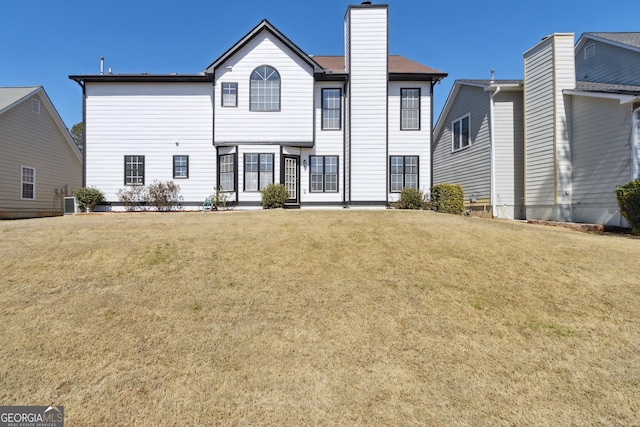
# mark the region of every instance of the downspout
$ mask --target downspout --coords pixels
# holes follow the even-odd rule
[[[500,86],[493,86],[494,82],[492,77],[491,85],[489,89],[490,93],[490,188],[491,210],[492,219],[496,217],[496,201],[495,178],[495,129],[494,118],[495,102],[494,98],[501,90]]]
[[[631,140],[632,142],[632,172],[633,176],[632,179],[636,180],[640,178],[639,152],[640,148],[640,108],[638,108],[633,111],[633,132]]]
[[[436,84],[440,80],[434,80],[432,77],[431,81],[430,102],[430,126],[431,130],[430,141],[430,171],[429,194],[429,199],[431,200],[432,189],[433,185],[434,177],[434,138],[435,134],[434,115],[434,107],[433,103],[434,95],[434,89]]]

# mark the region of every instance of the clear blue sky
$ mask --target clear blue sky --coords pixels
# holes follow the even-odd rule
[[[82,120],[82,89],[67,75],[99,73],[99,56],[105,56],[105,69],[112,68],[114,73],[176,73],[193,74],[200,72],[261,21],[266,18],[306,53],[318,55],[340,55],[344,54],[343,19],[347,6],[361,1],[335,0],[238,0],[234,1],[206,0],[113,0],[106,2],[79,0],[2,0],[0,11],[0,86],[43,86],[68,127]],[[491,67],[495,69],[497,79],[522,79],[522,54],[546,35],[556,32],[574,32],[577,39],[584,31],[640,31],[640,2],[636,0],[597,1],[593,0],[573,1],[541,0],[534,2],[519,2],[500,0],[480,1],[389,0],[389,53],[399,54],[450,74],[435,90],[435,112],[436,120],[455,79],[489,79]]]

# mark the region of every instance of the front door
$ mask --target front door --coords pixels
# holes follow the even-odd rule
[[[286,203],[295,205],[299,204],[299,172],[298,168],[299,158],[298,156],[292,156],[284,155],[284,184],[289,193],[289,198]]]

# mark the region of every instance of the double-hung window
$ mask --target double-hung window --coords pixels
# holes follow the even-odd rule
[[[237,107],[238,87],[238,83],[222,83],[222,107]]]
[[[235,191],[235,162],[236,154],[225,154],[219,156],[218,162],[219,176],[219,185],[220,191],[225,192],[231,192]]]
[[[310,156],[310,192],[338,192],[338,156]]]
[[[244,156],[244,187],[245,191],[259,191],[264,189],[269,185],[273,183],[274,173],[274,155],[268,153],[264,154],[252,153],[246,153]]]
[[[251,75],[250,84],[250,110],[255,111],[280,111],[280,76],[275,69],[267,65],[263,65],[255,69]]]
[[[408,187],[418,189],[418,165],[419,161],[418,156],[390,156],[390,192],[401,192],[403,188]]]
[[[341,130],[341,89],[322,89],[322,130]]]
[[[452,134],[453,138],[452,145],[452,150],[455,151],[462,149],[470,145],[470,115],[466,115],[456,120],[452,123]]]
[[[22,166],[21,169],[21,199],[34,200],[35,198],[35,168]]]
[[[173,158],[173,178],[189,178],[189,156],[185,155],[174,155]]]
[[[145,182],[144,177],[145,160],[145,156],[141,155],[126,155],[124,158],[124,173],[125,171],[124,184],[127,185],[144,185]]]
[[[420,130],[420,88],[414,89],[401,89],[401,130]]]

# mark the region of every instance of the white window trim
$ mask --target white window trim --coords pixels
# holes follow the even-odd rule
[[[36,198],[36,170],[34,167],[26,166],[21,166],[20,172],[21,176],[20,195],[20,199],[23,200],[35,200]],[[33,186],[33,197],[31,198],[27,198],[23,197],[23,185],[25,184],[32,184]],[[33,171],[33,182],[28,182],[24,181],[24,171],[28,169]]]
[[[452,136],[451,145],[452,153],[461,151],[466,149],[472,146],[473,142],[471,136],[471,113],[466,114],[461,116],[451,121],[451,132]],[[466,146],[455,149],[455,123],[459,122],[468,117],[469,119],[469,134],[468,143]]]

